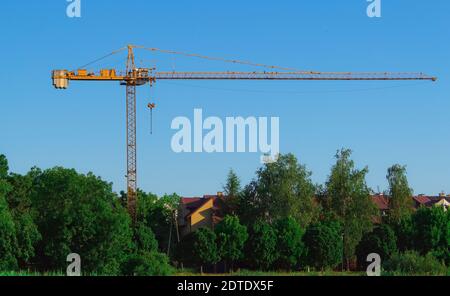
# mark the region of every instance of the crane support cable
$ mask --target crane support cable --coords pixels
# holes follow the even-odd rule
[[[127,47],[123,47],[108,54],[92,61],[86,64],[79,67],[77,68],[79,69],[83,69],[91,65],[109,57],[116,54],[121,52],[127,49]]]
[[[212,57],[198,54],[182,52],[179,51],[167,50],[156,48],[149,48],[142,46],[133,45],[134,49],[135,48],[146,50],[154,52],[159,52],[168,54],[181,55],[189,57],[193,57],[203,59],[223,62],[237,64],[246,65],[265,68],[282,70],[287,71],[292,71],[299,72],[310,73],[310,71],[306,71],[293,68],[283,67],[279,66],[255,63],[248,61],[234,60],[216,57]]]
[[[226,59],[217,57],[213,57],[197,54],[170,50],[166,50],[158,48],[152,48],[136,45],[131,46],[134,48],[146,50],[154,52],[158,52],[177,55],[182,55],[184,56],[223,62],[253,66],[272,69],[276,69],[286,71],[290,71],[295,72],[289,74],[319,76],[323,75],[340,76],[377,76],[388,77],[391,72],[332,72],[310,71],[301,70],[294,68],[263,64],[250,62],[251,61],[245,61]],[[437,79],[434,77],[428,77],[425,73],[419,72],[396,72],[395,74],[399,76],[406,76],[423,78],[433,80]]]

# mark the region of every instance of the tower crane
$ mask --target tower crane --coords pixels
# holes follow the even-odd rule
[[[152,85],[159,80],[357,80],[425,80],[436,81],[436,77],[429,76],[423,73],[387,72],[326,72],[300,71],[290,68],[279,67],[234,60],[229,60],[193,54],[132,45],[128,45],[74,71],[70,70],[56,70],[52,71],[53,86],[58,89],[67,89],[70,81],[118,81],[122,85],[126,86],[126,111],[127,155],[127,204],[128,212],[134,222],[136,218],[137,196],[137,153],[136,130],[136,87],[148,84]],[[173,71],[159,72],[152,68],[137,68],[135,62],[134,49],[142,49],[199,58],[255,66],[272,69],[272,72],[263,71],[255,72],[180,72]],[[102,59],[126,50],[128,51],[125,73],[121,73],[113,69],[102,69],[97,73],[89,72],[85,67]],[[150,103],[148,108],[152,109],[156,106]]]

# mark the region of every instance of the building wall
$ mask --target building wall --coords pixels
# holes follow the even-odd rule
[[[188,217],[186,223],[180,224],[180,230],[181,236],[185,236],[192,232],[193,232],[200,228],[205,227],[211,229],[213,224],[212,215],[213,217],[213,199],[211,198],[200,207]]]
[[[443,199],[436,203],[435,206],[438,207],[442,207],[446,210],[450,207],[450,203],[444,198]]]
[[[205,227],[212,228],[213,203],[213,199],[209,199],[207,202],[191,215],[190,223],[191,227],[191,232],[192,232],[202,227]]]

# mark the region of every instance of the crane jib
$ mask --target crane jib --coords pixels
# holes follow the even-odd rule
[[[436,81],[437,78],[421,73],[405,73],[399,72],[373,73],[317,72],[158,72],[152,73],[150,69],[138,69],[125,75],[121,75],[113,69],[103,69],[98,74],[84,70],[73,71],[61,70],[56,70],[52,72],[53,85],[57,88],[67,88],[70,81],[120,81],[124,85],[131,83],[138,86],[161,79],[162,80],[357,80],[427,80]]]

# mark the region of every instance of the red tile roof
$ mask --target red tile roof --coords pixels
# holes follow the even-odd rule
[[[375,195],[371,197],[374,203],[375,203],[379,210],[389,210],[389,201],[388,197],[387,197],[383,195]]]
[[[431,200],[430,198],[426,196],[421,195],[419,196],[413,197],[414,201],[415,201],[420,204],[423,205],[424,205],[428,204]]]
[[[199,202],[197,201],[201,200],[201,198],[195,197],[183,197],[182,199],[181,197],[181,202],[184,204],[189,204],[195,202]]]

